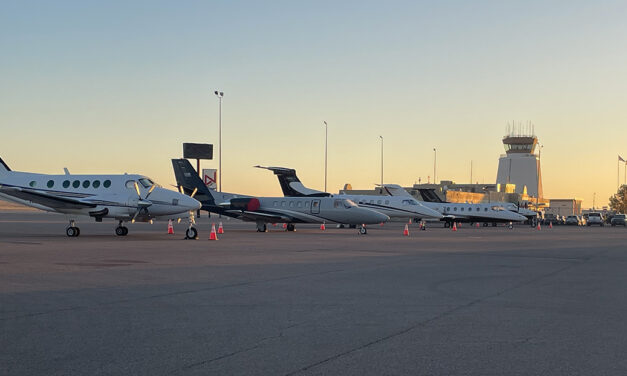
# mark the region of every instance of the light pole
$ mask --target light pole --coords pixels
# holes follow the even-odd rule
[[[384,167],[383,160],[384,162],[383,155],[383,150],[384,152],[383,145],[383,136],[380,135],[381,143],[381,189],[383,189],[383,177]]]
[[[218,178],[219,180],[218,184],[219,192],[221,192],[221,186],[222,180],[221,175],[222,171],[221,162],[221,153],[222,149],[221,144],[221,115],[222,101],[224,94],[222,91],[214,91],[214,93],[219,99],[219,166],[218,170],[219,170],[218,174],[219,174]]]
[[[436,166],[437,156],[437,152],[436,148],[433,148],[434,154],[434,174],[433,172],[434,180],[434,184],[437,184],[436,175]]]
[[[324,172],[325,170],[324,183],[324,191],[327,192],[327,159],[328,139],[328,125],[326,121],[324,121],[325,129],[325,165]]]
[[[537,183],[536,202],[536,209],[539,213],[539,198],[540,194],[539,190],[540,178],[540,169],[541,155],[541,151],[543,147],[543,145],[539,145],[539,149],[537,168]]]

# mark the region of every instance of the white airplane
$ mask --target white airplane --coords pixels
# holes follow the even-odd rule
[[[359,234],[367,234],[365,224],[376,224],[387,221],[389,217],[376,211],[360,207],[350,200],[330,197],[256,197],[215,191],[208,188],[204,184],[191,164],[185,159],[173,159],[172,162],[178,186],[186,193],[195,194],[197,199],[201,201],[203,210],[248,221],[256,222],[258,232],[266,232],[268,223],[287,223],[287,231],[294,231],[296,223],[344,223],[354,225],[361,225]]]
[[[305,187],[298,178],[294,169],[279,167],[274,167],[254,166],[257,168],[266,169],[274,172],[278,179],[285,197],[331,197],[341,199],[349,199],[358,204],[359,206],[377,211],[392,218],[402,218],[420,220],[426,218],[432,218],[439,219],[444,216],[436,211],[419,202],[412,197],[405,197],[383,196],[379,197],[371,195],[332,194],[311,189]]]
[[[506,209],[502,203],[452,203],[442,201],[435,193],[432,189],[419,190],[423,199],[423,204],[439,212],[444,216],[441,220],[445,221],[445,227],[451,226],[453,222],[466,222],[477,223],[482,222],[484,227],[491,223],[495,226],[499,222],[521,222],[528,219],[524,216]],[[391,184],[387,184],[383,187],[389,195],[401,197],[413,197],[403,188],[398,185]]]
[[[66,168],[64,176],[12,171],[0,157],[0,199],[47,211],[69,215],[71,219],[66,231],[67,236],[76,237],[80,235],[80,230],[76,225],[75,216],[88,216],[94,218],[96,222],[102,222],[103,218],[112,218],[119,221],[115,233],[119,236],[128,235],[128,228],[122,225],[127,221],[152,222],[153,219],[174,219],[184,217],[190,219],[190,225],[186,233],[189,238],[195,238],[198,232],[193,226],[194,220],[192,211],[200,208],[202,204],[193,198],[180,193],[162,188],[145,176],[132,174],[112,175],[71,175]]]

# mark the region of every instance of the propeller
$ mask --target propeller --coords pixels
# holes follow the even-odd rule
[[[154,184],[152,185],[146,194],[146,196],[142,198],[138,183],[135,180],[134,185],[134,187],[136,192],[138,196],[137,209],[131,220],[131,223],[134,223],[137,217],[141,211],[142,209],[146,209],[153,204],[149,200],[148,202],[148,198],[157,186]]]

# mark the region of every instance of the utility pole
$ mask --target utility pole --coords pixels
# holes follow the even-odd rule
[[[437,153],[436,148],[433,148],[434,154],[434,174],[433,172],[434,179],[433,183],[436,184],[437,184],[436,173],[436,169]]]
[[[325,163],[324,174],[325,172],[324,181],[324,191],[327,192],[327,155],[328,135],[328,125],[326,121],[324,121],[325,129],[325,160],[324,158]]]
[[[221,175],[222,171],[221,158],[222,150],[221,141],[222,117],[221,115],[222,101],[224,94],[222,91],[214,91],[214,93],[219,99],[219,164],[218,173],[219,183],[218,181],[219,192],[222,192],[221,187],[222,180]]]
[[[380,135],[381,143],[381,189],[383,189],[383,179],[384,165],[383,160],[384,162],[383,155],[384,150],[383,147],[383,136]]]

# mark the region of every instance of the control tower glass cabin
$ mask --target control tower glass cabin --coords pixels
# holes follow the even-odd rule
[[[538,188],[542,198],[542,184],[540,163],[539,156],[535,154],[536,147],[538,143],[538,138],[534,135],[519,135],[509,134],[504,137],[502,141],[505,148],[506,154],[500,156],[497,174],[497,184],[515,184],[515,192],[520,194],[525,193],[533,197],[538,197]]]

